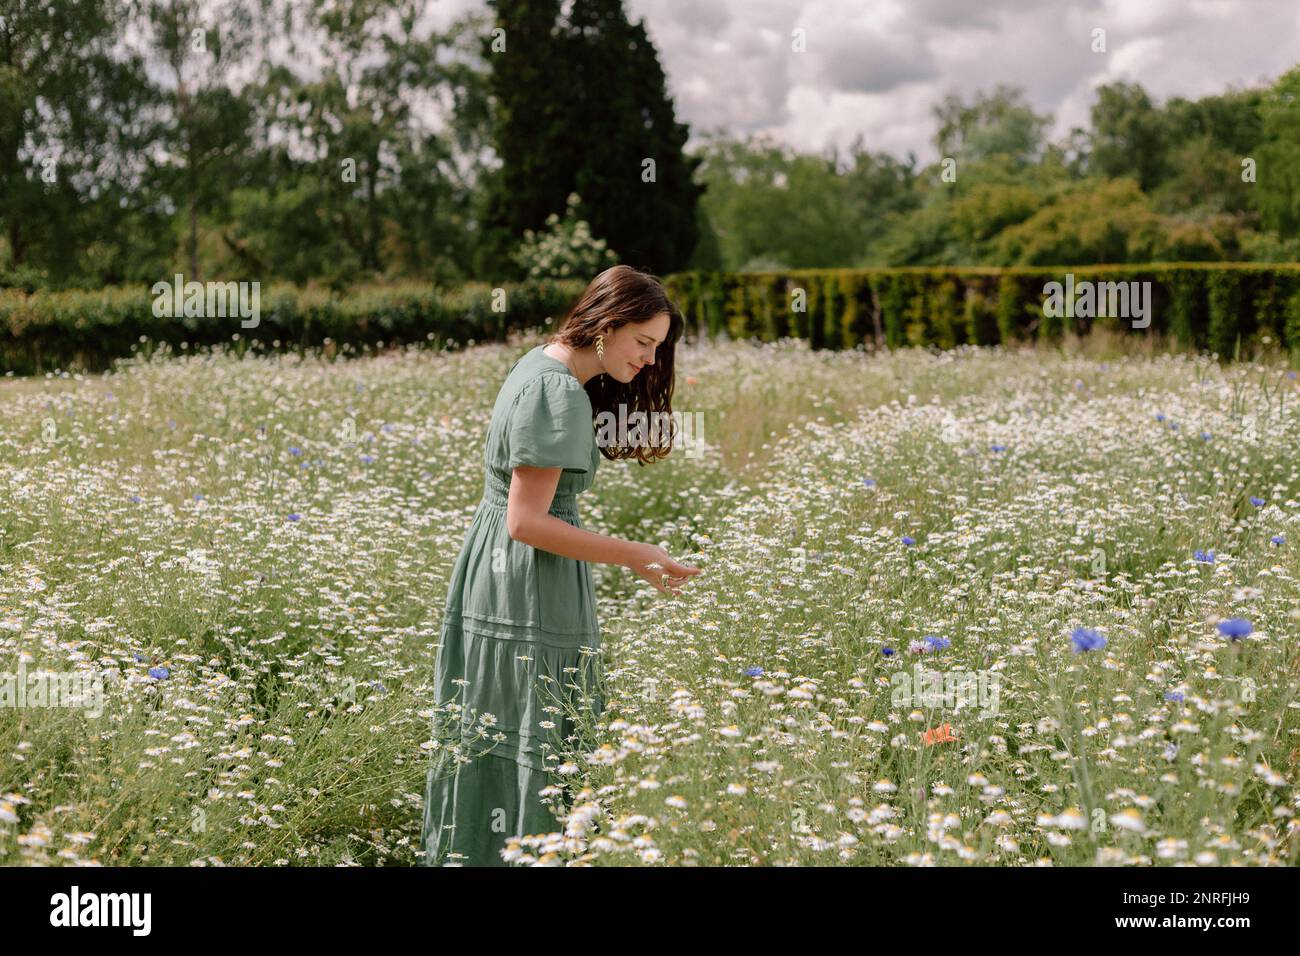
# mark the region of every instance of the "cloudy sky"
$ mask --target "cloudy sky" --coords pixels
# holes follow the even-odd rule
[[[720,129],[735,136],[764,132],[804,152],[820,152],[834,143],[845,149],[860,132],[867,148],[903,156],[911,149],[923,163],[934,159],[932,105],[950,91],[969,99],[977,89],[990,90],[999,82],[1022,86],[1036,111],[1054,115],[1053,138],[1086,123],[1095,87],[1118,79],[1139,82],[1160,101],[1175,94],[1191,98],[1272,79],[1300,61],[1300,0],[624,0],[631,20],[643,18],[665,69],[679,119],[691,125],[693,146],[702,131]],[[480,0],[439,0],[436,6],[440,23],[468,10],[486,8]],[[1093,30],[1105,29],[1105,52],[1093,52]],[[805,30],[804,53],[792,51],[794,30]]]

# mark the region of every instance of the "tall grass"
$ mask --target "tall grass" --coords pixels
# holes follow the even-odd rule
[[[1296,380],[1278,365],[1221,366],[1191,355],[1123,356],[1093,338],[1072,350],[812,352],[799,341],[683,347],[674,409],[704,413],[704,453],[646,467],[605,461],[581,506],[587,528],[660,543],[706,570],[672,601],[616,568],[598,566],[607,708],[564,768],[580,799],[567,820],[521,844],[518,862],[555,864],[1040,864],[1295,863],[1299,464]],[[157,355],[121,363],[109,375],[0,381],[0,667],[103,675],[104,714],[64,707],[0,706],[0,862],[216,865],[407,865],[416,862],[429,739],[432,667],[448,572],[482,490],[482,437],[505,370],[534,340],[452,353],[409,350],[333,365],[308,356]],[[899,677],[916,666],[998,680],[997,713],[895,702]],[[1106,647],[1074,654],[1070,633],[1081,626],[1105,634]],[[1215,628],[1226,617],[1248,618],[1255,631],[1234,642]]]

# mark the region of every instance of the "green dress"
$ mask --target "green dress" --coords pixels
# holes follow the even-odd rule
[[[519,359],[511,368],[495,402],[485,442],[484,492],[451,573],[435,668],[434,750],[427,775],[422,833],[423,865],[504,866],[500,853],[508,837],[554,832],[562,828],[548,805],[567,807],[572,796],[555,770],[563,761],[557,751],[576,731],[574,717],[584,710],[599,716],[605,706],[599,685],[601,636],[589,563],[538,549],[510,538],[506,525],[506,505],[512,470],[517,464],[563,468],[549,513],[581,529],[576,497],[591,486],[601,456],[595,441],[592,407],[584,387],[564,363],[545,354],[539,345]]]

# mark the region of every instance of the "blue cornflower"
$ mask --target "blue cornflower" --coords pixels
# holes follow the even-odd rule
[[[1213,550],[1207,552],[1202,550],[1195,550],[1193,557],[1196,562],[1212,563],[1216,562]]]
[[[206,497],[200,493],[195,493],[192,498],[197,501],[202,501]]]
[[[862,480],[863,485],[866,487],[875,487],[877,482],[873,479],[865,476]]]
[[[296,446],[289,446],[288,452],[293,456],[297,457],[303,454],[302,450]]]
[[[381,431],[385,433],[390,433],[394,430],[395,426],[390,423],[386,423],[381,426]]]
[[[1285,543],[1285,537],[1280,534],[1273,536],[1270,540],[1270,542],[1275,545],[1280,546]]]
[[[1252,505],[1258,508],[1265,504],[1265,499],[1254,496],[1250,496],[1249,500]]]
[[[927,651],[934,651],[949,647],[951,643],[949,639],[932,635],[926,635],[923,639],[927,646]]]
[[[297,513],[292,513],[287,516],[289,521],[300,521],[301,515]]]
[[[915,540],[910,536],[905,536],[902,537],[901,541],[904,546],[912,546],[915,544]]]
[[[887,657],[893,656],[895,653],[895,649],[885,646],[887,647],[882,647],[882,654]]]
[[[1156,413],[1155,420],[1162,422],[1165,421],[1165,415],[1162,413]]]
[[[137,494],[132,494],[129,500],[135,503],[138,503],[142,501],[142,497]]]
[[[158,679],[165,679],[169,677],[169,669],[164,666],[154,666],[148,672],[149,676]]]
[[[1185,699],[1185,695],[1181,692],[1173,691],[1175,692],[1168,692],[1164,695],[1164,699],[1168,701],[1181,702]]]
[[[1007,446],[1000,444],[992,444],[991,449],[994,453],[1005,451]]]
[[[1220,622],[1217,626],[1218,631],[1223,635],[1233,640],[1239,639],[1252,633],[1254,627],[1244,618],[1231,618]]]
[[[747,667],[744,672],[747,676],[754,677],[762,675],[764,672],[762,666],[752,665]]]
[[[375,461],[375,456],[368,454],[363,454],[361,457],[361,461],[364,463],[371,463]]]
[[[1076,628],[1071,635],[1074,646],[1074,653],[1078,653],[1101,648],[1107,645],[1107,639],[1097,631],[1085,628]]]
[[[1200,436],[1203,440],[1207,441],[1211,440],[1212,436],[1210,432],[1201,431]]]

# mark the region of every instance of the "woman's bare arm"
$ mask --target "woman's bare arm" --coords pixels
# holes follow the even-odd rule
[[[511,538],[532,547],[573,559],[618,565],[629,568],[659,591],[676,596],[688,578],[702,573],[701,569],[677,562],[660,546],[624,540],[580,529],[549,513],[562,468],[556,467],[540,467],[521,465],[513,469],[507,504],[507,529]]]
[[[548,512],[563,469],[556,467],[545,468],[521,465],[513,469],[507,504],[507,529],[512,539],[539,549],[573,559],[631,567],[642,547],[639,543],[616,538],[578,528]]]

